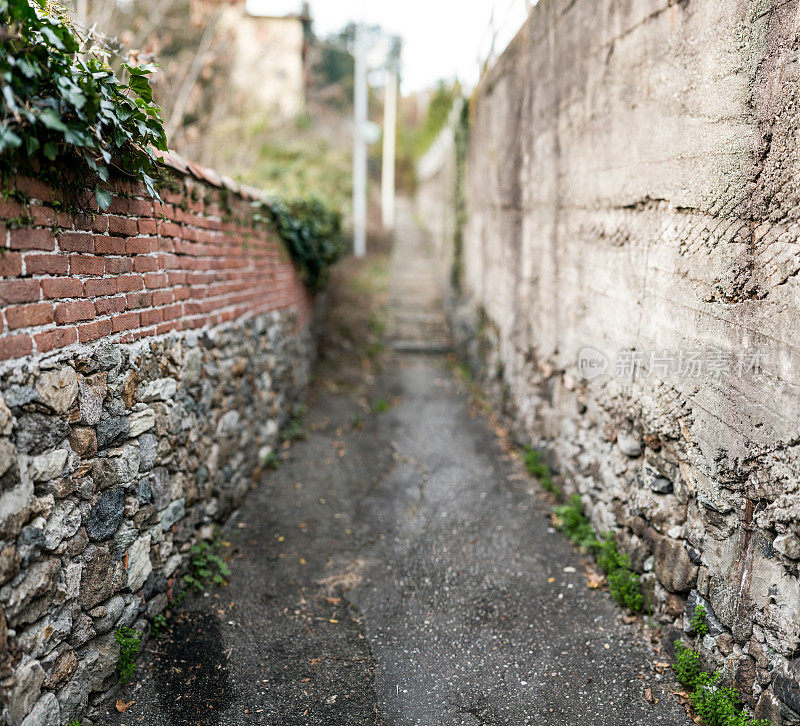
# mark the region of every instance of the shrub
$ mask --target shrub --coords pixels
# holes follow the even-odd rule
[[[690,699],[692,705],[705,726],[771,726],[767,720],[755,719],[743,712],[740,698],[732,688],[721,685],[719,673],[704,672],[701,667],[699,654],[678,640],[675,644],[675,663],[673,667],[677,680],[691,690]]]
[[[598,563],[606,573],[610,591],[617,603],[627,608],[634,613],[641,611],[643,604],[640,576],[631,569],[629,556],[618,551],[613,535],[608,534],[604,540],[599,544]]]
[[[74,169],[77,179],[97,178],[93,194],[101,210],[110,206],[111,195],[106,185],[113,167],[140,180],[151,195],[157,197],[155,149],[167,150],[166,139],[159,108],[154,102],[148,77],[156,67],[151,65],[139,67],[123,61],[118,76],[108,63],[109,50],[82,42],[61,6],[42,0],[0,0],[0,14],[4,35],[0,48],[0,93],[4,100],[0,117],[0,171],[6,174],[22,171],[61,180],[65,163]]]

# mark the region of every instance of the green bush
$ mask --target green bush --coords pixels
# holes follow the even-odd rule
[[[606,574],[610,592],[617,602],[635,613],[642,610],[643,600],[640,577],[631,567],[629,557],[625,554],[618,551],[613,535],[607,534],[603,540],[599,540],[589,518],[583,513],[580,496],[574,493],[567,504],[555,507],[554,512],[559,521],[559,527],[567,537],[580,546],[588,549],[595,554],[599,565]]]
[[[142,182],[150,194],[157,197],[155,149],[167,150],[167,143],[159,108],[154,102],[148,76],[155,69],[152,65],[141,67],[122,62],[118,76],[109,65],[107,49],[98,50],[82,44],[63,7],[43,0],[0,0],[1,27],[4,36],[0,48],[0,94],[4,100],[0,117],[0,171],[5,175],[24,172],[57,179],[63,178],[63,166],[70,165],[79,180],[97,178],[94,195],[100,209],[107,209],[112,199],[107,186],[112,168],[121,170]]]
[[[327,281],[329,270],[342,256],[345,250],[345,245],[341,227],[341,213],[327,206],[321,200],[313,198],[288,201],[274,198],[266,208],[267,215],[276,225],[279,235],[286,246],[305,283],[315,292],[321,290]]]
[[[641,581],[638,573],[632,570],[628,555],[619,552],[612,534],[608,534],[604,540],[598,544],[598,563],[606,574],[610,591],[617,603],[635,613],[642,611],[643,601]]]

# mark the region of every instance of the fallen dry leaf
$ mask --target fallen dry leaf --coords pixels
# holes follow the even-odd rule
[[[602,574],[598,573],[591,569],[587,569],[586,573],[587,583],[587,587],[591,589],[596,589],[600,587],[606,579]]]
[[[340,597],[327,597],[326,596],[325,601],[330,604],[338,604],[342,601]]]
[[[121,699],[117,699],[116,704],[116,710],[121,713],[127,712],[134,703],[134,701],[126,702]]]

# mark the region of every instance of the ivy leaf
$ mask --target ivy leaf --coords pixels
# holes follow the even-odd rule
[[[56,131],[65,132],[67,128],[56,111],[52,108],[43,108],[39,115],[39,119],[46,127]]]
[[[56,143],[51,141],[45,143],[43,147],[43,152],[46,158],[52,161],[56,159],[58,152],[58,147]]]
[[[112,195],[108,190],[103,188],[99,186],[95,186],[95,198],[100,209],[104,211],[110,206],[112,199]]]
[[[61,39],[50,26],[45,25],[40,28],[40,33],[44,39],[58,50],[65,50],[65,47]]]

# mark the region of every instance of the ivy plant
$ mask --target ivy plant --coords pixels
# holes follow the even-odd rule
[[[62,7],[48,0],[0,0],[0,170],[7,175],[25,169],[45,177],[48,167],[56,179],[65,166],[72,168],[77,179],[94,178],[94,197],[100,209],[107,209],[112,199],[107,183],[114,170],[138,179],[152,196],[157,197],[155,150],[167,150],[166,137],[159,108],[154,102],[149,77],[155,69],[154,65],[138,66],[123,61],[117,74],[109,64],[109,50],[82,38]]]
[[[341,227],[342,223],[340,212],[329,207],[317,198],[313,198],[291,200],[273,199],[264,208],[267,218],[275,224],[279,235],[286,246],[305,283],[315,292],[323,288],[327,280],[329,268],[340,259],[344,252],[345,246]]]

